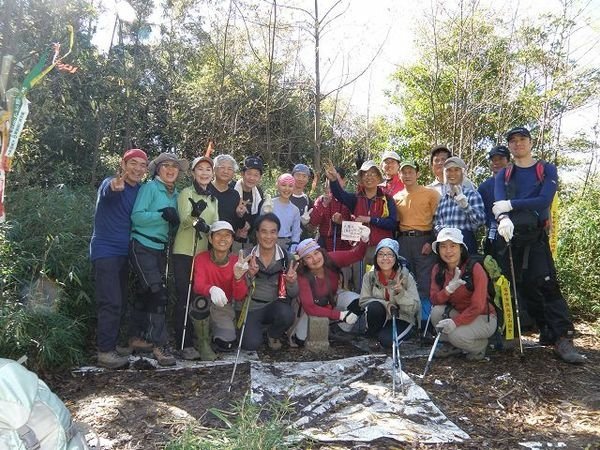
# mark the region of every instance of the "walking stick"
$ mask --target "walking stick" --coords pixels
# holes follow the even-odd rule
[[[523,356],[523,347],[521,333],[520,313],[518,300],[517,295],[516,278],[514,264],[511,241],[507,242],[509,257],[509,262],[511,273],[513,288],[513,292],[515,304],[515,311],[517,322],[517,328],[519,340],[520,352]]]
[[[438,333],[432,347],[428,357],[427,361],[423,374],[420,378],[424,379],[427,373],[433,358],[436,349],[440,338],[442,333],[438,331]]]
[[[396,308],[392,308],[391,312],[392,314],[392,336],[393,340],[392,345],[392,353],[393,371],[392,382],[393,380],[392,389],[392,394],[395,398],[396,392],[396,380],[398,376],[398,370],[400,373],[400,381],[402,393],[404,394],[404,385],[403,381],[401,361],[399,349],[397,326],[396,315]]]
[[[335,222],[333,225],[333,251],[336,251],[337,235],[337,225]]]
[[[238,364],[241,348],[243,338],[246,324],[252,295],[254,291],[255,286],[255,282],[253,279],[252,284],[252,288],[251,292],[249,292],[245,302],[244,303],[240,317],[243,320],[239,340],[237,352],[231,377],[227,391],[231,393],[231,390]]]
[[[198,232],[196,229],[194,235],[193,253],[188,286],[187,295],[186,306],[184,320],[182,336],[181,341],[181,346],[180,350],[184,350],[184,343],[186,334],[188,318],[190,301],[195,263],[195,257],[197,248]]]

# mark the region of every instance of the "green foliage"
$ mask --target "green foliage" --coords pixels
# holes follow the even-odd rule
[[[226,425],[226,429],[196,430],[188,429],[184,434],[165,446],[167,450],[224,450],[245,449],[249,450],[286,449],[296,447],[288,439],[293,436],[294,432],[288,417],[291,411],[291,405],[287,402],[274,402],[262,407],[252,402],[247,394],[244,399],[235,404],[232,412],[213,409],[209,411],[221,420]]]
[[[561,201],[557,263],[559,277],[563,291],[573,311],[585,319],[596,319],[600,311],[600,294],[598,290],[600,283],[600,246],[596,243],[600,242],[600,195],[599,180],[595,181],[592,188],[583,193],[579,192]]]

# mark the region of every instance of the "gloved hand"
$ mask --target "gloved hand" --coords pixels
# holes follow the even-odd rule
[[[466,209],[468,206],[468,200],[466,196],[462,192],[454,197],[454,200],[461,208]]]
[[[494,203],[492,209],[493,214],[497,219],[500,214],[511,212],[513,208],[510,200],[500,200],[495,202]]]
[[[204,199],[199,199],[196,203],[192,198],[188,198],[188,199],[191,204],[192,209],[190,214],[192,218],[193,217],[196,218],[200,217],[201,213],[206,209],[207,205],[206,201],[202,200]]]
[[[368,244],[370,236],[371,232],[370,228],[367,226],[363,225],[361,226],[360,237],[361,241]]]
[[[312,213],[313,209],[308,210],[308,207],[306,206],[303,213],[300,218],[302,225],[305,226],[310,222],[310,214]]]
[[[273,202],[272,198],[270,194],[265,194],[265,198],[263,202],[262,208],[262,212],[266,214],[267,213],[272,213],[273,211]]]
[[[443,319],[438,322],[436,326],[436,329],[446,334],[449,334],[453,332],[456,328],[456,324],[452,319],[448,318],[447,319]]]
[[[220,307],[224,307],[228,302],[227,296],[221,288],[216,286],[212,286],[209,290],[209,295],[210,293],[211,300],[216,306]]]
[[[235,280],[240,280],[248,270],[249,268],[248,260],[252,257],[251,253],[246,259],[244,256],[244,251],[240,249],[238,259],[233,268]]]
[[[193,225],[196,230],[196,231],[208,234],[210,230],[210,226],[207,224],[203,218],[199,218]]]
[[[358,319],[357,315],[349,311],[345,310],[346,311],[340,311],[340,313],[339,320],[351,325],[356,323]]]
[[[445,288],[448,294],[452,294],[453,293],[461,286],[466,284],[466,281],[460,278],[461,274],[461,270],[457,267],[455,269],[454,275],[453,277]]]
[[[162,218],[169,223],[174,226],[179,225],[180,221],[179,220],[177,209],[173,207],[166,207],[159,210],[158,211],[162,213]]]
[[[506,242],[509,242],[512,238],[514,234],[514,225],[509,217],[505,217],[500,220],[498,227],[498,233],[504,238]]]

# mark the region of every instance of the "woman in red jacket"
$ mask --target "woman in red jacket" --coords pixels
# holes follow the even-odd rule
[[[348,305],[360,296],[356,293],[339,289],[340,279],[340,268],[348,266],[362,259],[364,256],[371,229],[363,226],[361,232],[361,240],[357,246],[350,250],[342,251],[328,252],[320,246],[314,239],[305,239],[298,245],[296,252],[300,262],[297,270],[298,276],[299,299],[301,314],[290,340],[291,345],[302,345],[307,337],[308,325],[308,316],[326,317],[332,320],[341,322],[340,327],[345,331],[350,331],[358,319],[357,315],[347,310]]]
[[[484,359],[489,337],[493,335],[497,327],[496,311],[488,298],[488,276],[481,264],[469,264],[468,247],[464,244],[462,232],[455,228],[442,228],[431,248],[438,256],[438,262],[432,269],[430,296],[433,307],[431,314],[431,322],[442,335],[441,340],[449,342],[449,346],[436,350],[436,356],[446,356],[466,352],[468,361]],[[472,266],[470,274],[467,269]]]

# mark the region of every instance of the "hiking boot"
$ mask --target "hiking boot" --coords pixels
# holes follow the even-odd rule
[[[467,353],[466,358],[469,361],[479,361],[484,359],[486,354],[485,349],[479,352],[469,353]]]
[[[165,345],[161,347],[155,347],[152,351],[153,355],[157,361],[160,366],[173,366],[176,364],[176,360],[169,350]]]
[[[146,352],[151,352],[153,349],[153,344],[140,337],[136,336],[129,338],[128,344],[132,349],[133,351]]]
[[[587,358],[583,355],[577,351],[573,345],[571,340],[565,337],[559,338],[554,346],[554,350],[555,354],[559,356],[562,360],[568,363],[575,364],[582,364],[586,362]]]
[[[194,361],[192,360],[197,360],[201,359],[201,354],[193,347],[185,347],[182,351],[182,358],[185,360]]]
[[[298,338],[295,334],[292,334],[288,339],[288,344],[290,348],[295,348],[304,347],[305,343],[305,340],[302,340]]]
[[[267,336],[268,338],[268,347],[272,350],[277,351],[281,349],[282,348],[282,344],[279,338],[273,338],[269,336]]]
[[[230,352],[234,350],[235,341],[226,341],[220,338],[213,338],[213,344],[219,352]]]
[[[129,366],[129,356],[121,356],[115,351],[110,351],[108,352],[98,352],[97,357],[97,362],[99,366],[111,369],[115,369],[124,368]]]
[[[213,350],[210,344],[210,329],[209,320],[210,319],[206,318],[201,320],[192,319],[193,321],[194,331],[196,338],[195,347],[199,354],[201,360],[206,361],[213,361],[217,359],[217,355]]]
[[[133,351],[134,350],[130,347],[129,346],[125,347],[119,346],[117,344],[116,349],[116,353],[120,356],[128,356],[132,355]]]
[[[444,343],[442,344],[438,344],[438,348],[435,351],[434,355],[439,358],[444,358],[449,357],[455,355],[460,355],[462,352],[462,350],[448,343]]]

